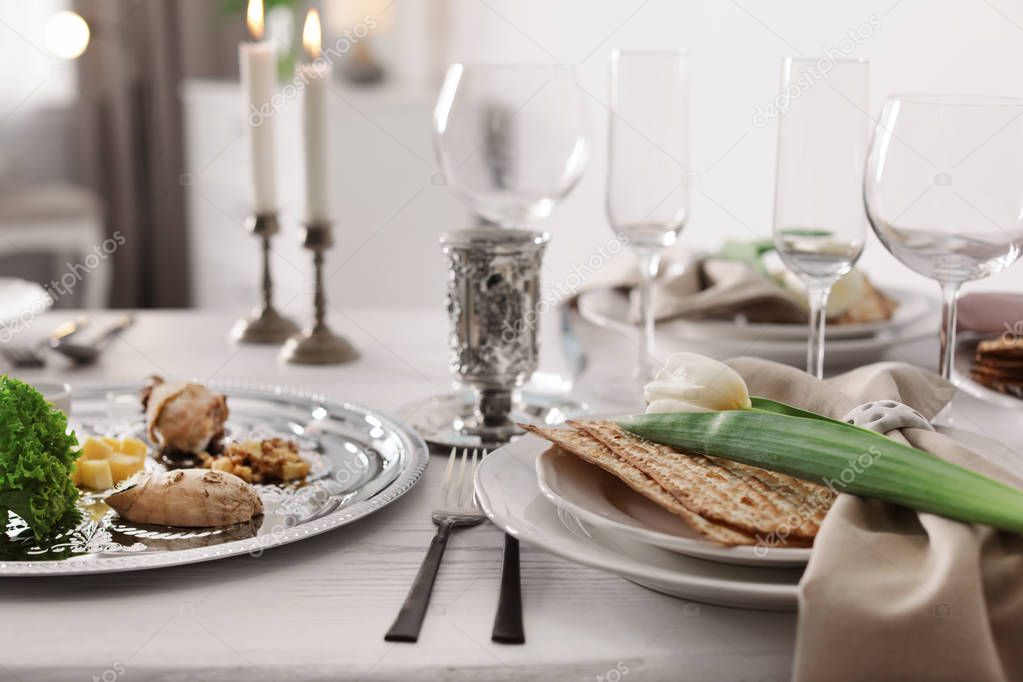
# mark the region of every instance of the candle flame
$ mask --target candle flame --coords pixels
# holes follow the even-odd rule
[[[310,60],[316,60],[321,54],[321,48],[322,34],[319,14],[317,8],[311,8],[308,12],[304,25],[303,32],[303,45],[306,53]]]
[[[249,0],[246,13],[247,25],[250,36],[255,40],[259,40],[263,38],[264,32],[264,7],[263,0]]]

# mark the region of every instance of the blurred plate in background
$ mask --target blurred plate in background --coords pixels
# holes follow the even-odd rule
[[[49,294],[40,285],[17,278],[0,277],[0,325],[6,326],[20,319],[28,323],[36,315],[43,313],[52,306],[53,301]]]
[[[797,341],[803,344],[807,333],[805,324],[779,323],[753,323],[740,320],[697,319],[675,319],[657,323],[657,333],[662,336],[672,336],[680,338],[735,338]],[[892,288],[883,293],[899,303],[891,320],[858,324],[829,324],[827,330],[828,340],[867,338],[882,333],[890,333],[916,323],[936,310],[936,304],[919,292]],[[635,328],[628,318],[629,298],[623,289],[605,288],[585,292],[579,295],[578,306],[581,316],[596,324],[615,324]]]

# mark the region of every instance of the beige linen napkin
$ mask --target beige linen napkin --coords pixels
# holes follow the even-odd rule
[[[751,322],[796,323],[805,322],[807,315],[793,294],[739,261],[707,257],[695,261],[681,269],[677,266],[665,268],[655,282],[654,313],[657,322],[678,318],[732,318],[741,314]],[[633,288],[630,297],[630,317],[634,322],[640,319],[638,288]]]
[[[807,315],[794,294],[773,281],[764,277],[741,261],[700,255],[696,256],[678,256],[662,263],[655,281],[654,314],[658,322],[679,318],[707,318],[730,319],[743,314],[750,322],[805,323]],[[608,288],[629,289],[629,317],[634,323],[640,320],[638,276],[633,263],[625,263],[629,267],[619,266],[610,268],[580,287],[581,291]],[[570,303],[577,304],[577,295]]]
[[[825,519],[800,586],[799,613],[794,671],[796,682],[912,680],[1023,680],[1023,537],[981,526],[964,524],[891,504],[841,494]],[[820,383],[799,370],[756,359],[741,358],[730,363],[748,383],[750,392],[838,418],[863,401],[889,399],[906,403],[931,419],[951,398],[951,386],[926,370],[899,363],[883,363],[867,366]],[[943,435],[917,428],[889,434],[935,455],[1011,485],[1023,488],[1023,480]]]

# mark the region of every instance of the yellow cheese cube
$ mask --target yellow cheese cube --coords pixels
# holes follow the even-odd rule
[[[134,460],[140,467],[144,468],[146,460],[146,454],[135,454],[125,453],[115,453]]]
[[[72,469],[71,467],[70,477],[73,484],[77,486],[81,483],[80,475],[78,469],[77,461],[72,463]]]
[[[113,480],[109,461],[98,459],[78,460],[78,469],[81,481],[81,485],[96,490],[105,490],[113,487]]]
[[[82,458],[86,460],[103,460],[107,459],[113,454],[114,450],[109,444],[104,441],[94,438],[88,437],[82,447]]]
[[[113,483],[116,484],[129,478],[137,472],[144,468],[144,463],[137,456],[121,453],[114,453],[108,461]]]
[[[132,455],[140,455],[144,457],[148,451],[146,444],[142,440],[135,438],[127,437],[123,439],[121,446],[121,452]]]
[[[120,440],[115,438],[109,437],[102,437],[101,440],[111,447],[112,451],[120,451],[122,447],[122,444]]]

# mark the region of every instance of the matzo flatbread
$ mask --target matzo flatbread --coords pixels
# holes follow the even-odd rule
[[[720,458],[679,453],[671,448],[645,440],[608,421],[579,421],[570,424],[582,429],[609,447],[615,453],[656,481],[691,511],[707,519],[742,530],[753,536],[782,535],[793,540],[814,538],[834,496],[827,488],[789,476]]]
[[[584,431],[568,428],[552,428],[521,424],[522,427],[590,463],[602,468],[621,480],[633,490],[680,517],[692,528],[708,539],[727,545],[754,545],[756,540],[749,534],[712,522],[689,510],[653,479],[615,454],[611,449]]]

